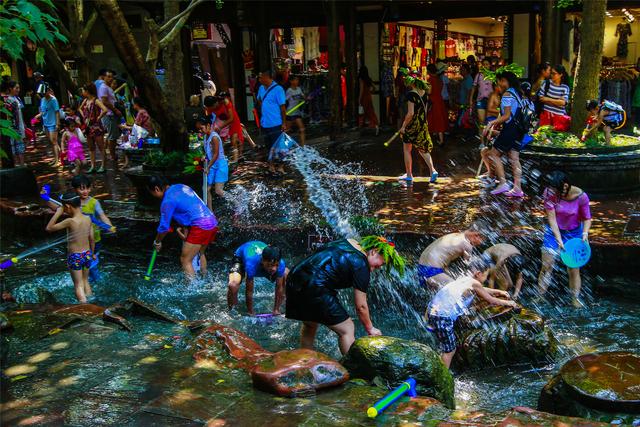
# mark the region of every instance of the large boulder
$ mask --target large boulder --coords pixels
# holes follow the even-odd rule
[[[552,359],[557,353],[557,342],[551,330],[540,316],[530,311],[523,309],[519,312],[493,308],[487,308],[470,319],[462,319],[456,331],[458,343],[453,366],[457,369],[481,369],[487,366],[526,363],[544,363]]]
[[[556,414],[588,418],[606,422],[620,421],[625,424],[640,424],[640,356],[626,352],[606,352],[608,353],[588,354],[578,356],[565,363],[558,373],[542,388],[538,403],[538,409]]]
[[[344,383],[350,378],[346,369],[336,361],[321,353],[307,349],[297,349],[295,350],[287,350],[278,352],[258,362],[251,372],[253,384],[257,389],[280,396],[293,397],[314,394],[316,390],[336,386]]]
[[[195,360],[210,360],[228,367],[250,370],[261,360],[272,355],[272,353],[266,350],[253,340],[243,333],[233,328],[218,324],[214,324],[205,328],[197,337],[195,345],[197,351],[194,355]]]
[[[452,376],[448,369],[444,366],[438,353],[426,345],[413,341],[398,338],[382,336],[378,337],[369,336],[357,339],[341,362],[347,368],[352,377],[372,380],[377,377],[384,379],[391,387],[395,387],[410,377],[416,380],[418,394],[435,398],[450,408],[454,408],[454,385]]]

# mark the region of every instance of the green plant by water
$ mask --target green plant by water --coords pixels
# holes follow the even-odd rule
[[[151,166],[163,167],[167,168],[176,169],[182,169],[184,162],[185,155],[181,152],[173,152],[165,153],[159,150],[154,150],[147,153],[144,158],[144,163]]]
[[[611,138],[611,142],[608,146],[603,132],[599,132],[593,137],[586,139],[583,143],[576,135],[566,132],[555,131],[552,126],[541,126],[533,136],[533,145],[560,148],[594,148],[615,147],[628,146],[640,144],[640,139],[634,136],[619,134],[613,134]]]

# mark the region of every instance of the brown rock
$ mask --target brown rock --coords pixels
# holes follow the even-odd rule
[[[92,304],[74,304],[57,308],[52,311],[53,314],[68,315],[75,315],[89,317],[93,317],[102,316],[105,308]]]
[[[194,356],[196,360],[212,359],[220,363],[225,362],[222,359],[230,357],[237,362],[236,366],[249,370],[252,368],[261,360],[272,355],[253,340],[243,333],[235,329],[217,324],[208,327],[198,335],[196,342],[196,347],[199,351]]]
[[[340,385],[349,379],[349,375],[346,369],[336,361],[321,353],[307,349],[279,351],[258,363],[251,372],[253,384],[256,388],[279,396],[292,397],[314,394],[316,390]]]

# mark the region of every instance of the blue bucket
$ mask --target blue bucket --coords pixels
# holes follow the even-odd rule
[[[146,138],[146,143],[150,145],[159,145],[160,143],[160,139],[158,138]]]
[[[591,254],[590,245],[579,238],[573,238],[564,243],[565,250],[561,252],[561,259],[566,266],[570,268],[580,268],[585,265],[589,261]]]

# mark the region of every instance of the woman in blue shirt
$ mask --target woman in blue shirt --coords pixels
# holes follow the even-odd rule
[[[523,96],[518,78],[512,72],[504,72],[497,75],[497,81],[503,93],[500,105],[500,116],[487,125],[484,132],[485,136],[490,136],[496,128],[502,124],[502,128],[497,136],[489,153],[490,158],[495,168],[495,173],[499,181],[497,188],[490,192],[494,195],[503,194],[508,197],[525,197],[521,187],[521,180],[522,170],[519,158],[521,143],[524,135],[516,125],[514,118],[523,100]],[[513,178],[513,188],[507,183],[501,157],[507,153],[512,168]]]
[[[45,95],[41,100],[39,110],[40,108],[40,112],[35,118],[42,118],[43,129],[53,147],[55,159],[50,163],[54,166],[60,166],[60,147],[58,143],[58,133],[60,118],[60,107],[51,87],[46,86]]]

